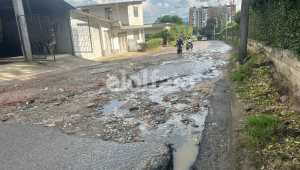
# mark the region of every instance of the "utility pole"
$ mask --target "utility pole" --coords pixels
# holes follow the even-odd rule
[[[215,24],[214,26],[214,41],[215,39]]]
[[[233,10],[234,0],[233,1],[231,5],[231,25],[232,35],[231,33],[232,38],[231,42],[233,42],[233,38],[234,40],[233,35]]]
[[[20,41],[23,54],[25,60],[33,59],[32,56],[31,47],[29,39],[29,37],[26,20],[23,5],[22,0],[13,0],[13,4],[14,10],[19,31]]]
[[[247,49],[248,37],[248,33],[249,15],[249,8],[250,0],[242,0],[241,14],[240,29],[240,37],[238,53],[238,61],[237,65],[238,67],[242,65],[244,60],[247,56]]]
[[[228,20],[227,15],[228,17],[227,8],[227,4],[226,6],[226,20],[225,24],[226,32],[226,41],[227,39],[227,22]]]

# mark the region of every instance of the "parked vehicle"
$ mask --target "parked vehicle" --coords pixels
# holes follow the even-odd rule
[[[186,50],[192,49],[190,50],[194,49],[193,48],[191,44],[189,43],[187,43],[186,46]]]
[[[207,41],[207,37],[202,37],[202,41]]]
[[[184,45],[177,45],[177,53],[180,54],[181,53],[182,55],[182,53],[183,49],[182,51],[183,47],[182,46]]]

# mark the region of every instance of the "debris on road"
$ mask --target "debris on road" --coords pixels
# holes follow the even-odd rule
[[[10,116],[5,116],[2,118],[2,122],[5,122],[10,119]]]
[[[136,137],[135,136],[132,140],[135,142],[144,142],[146,140]]]

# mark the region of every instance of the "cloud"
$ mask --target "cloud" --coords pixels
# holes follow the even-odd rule
[[[154,5],[151,3],[151,0],[146,0],[148,1],[143,2],[143,9],[144,13],[147,13],[145,14],[150,13],[148,14],[159,13],[160,11],[161,6],[162,8],[162,3],[158,3]]]
[[[153,23],[156,19],[164,14],[177,15],[184,18],[189,16],[189,8],[191,7],[195,7],[199,8],[202,6],[207,6],[209,5],[214,6],[218,4],[218,0],[147,0],[143,2],[144,22],[147,23]],[[64,0],[74,6],[87,5],[95,4],[110,3],[121,2],[132,1],[134,0]],[[237,10],[238,12],[241,8],[241,0],[235,0],[235,4],[237,5]],[[219,0],[220,5],[229,4],[231,0]]]
[[[169,6],[169,3],[166,3],[165,1],[164,6],[166,8],[170,7]]]
[[[157,2],[156,7],[161,8],[163,6],[162,3],[158,3]]]

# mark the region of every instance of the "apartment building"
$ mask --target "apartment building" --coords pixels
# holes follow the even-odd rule
[[[190,19],[190,26],[196,26],[200,27],[200,12],[198,8],[194,7],[192,8],[190,8],[190,15],[189,13]]]
[[[200,7],[202,8],[191,7],[190,10],[189,15],[190,19],[189,20],[190,26],[197,26],[201,28],[205,27],[209,18],[213,18],[217,20],[221,20],[221,18],[220,16],[224,17],[225,20],[226,18],[226,25],[228,25],[232,20],[235,15],[236,11],[236,5],[232,4],[229,5],[219,6]],[[217,27],[219,26],[217,25],[216,25]]]

